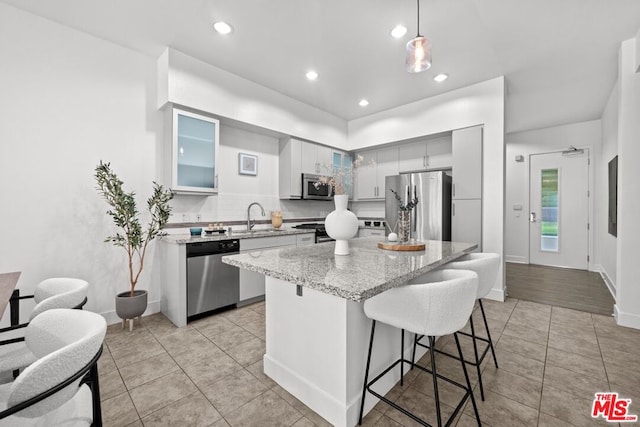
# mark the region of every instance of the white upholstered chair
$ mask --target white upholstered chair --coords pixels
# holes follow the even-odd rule
[[[476,297],[480,308],[486,332],[486,338],[478,335],[473,322],[473,316],[470,317],[469,321],[471,333],[461,332],[460,333],[472,337],[473,341],[474,355],[474,360],[465,360],[466,363],[475,366],[477,373],[481,398],[484,402],[484,392],[480,367],[488,351],[491,350],[495,366],[498,368],[498,364],[482,301],[482,299],[488,295],[496,281],[500,263],[500,255],[493,253],[470,253],[452,262],[445,264],[442,268],[461,270],[467,270],[475,272],[478,276],[478,289]],[[483,351],[479,353],[478,344],[479,340],[487,344]],[[454,355],[440,350],[436,350],[439,352],[454,358],[458,357]]]
[[[97,362],[101,353],[106,330],[106,320],[101,316],[92,312],[68,309],[51,309],[37,316],[30,322],[25,331],[25,344],[38,359],[28,367],[11,383],[0,385],[0,426],[78,426],[101,425],[100,400],[98,382]]]
[[[417,334],[427,336],[433,348],[436,336],[454,334],[461,360],[463,359],[458,338],[456,332],[463,328],[471,314],[476,296],[478,281],[477,275],[470,271],[448,270],[436,270],[420,277],[422,283],[402,286],[388,290],[365,301],[364,308],[366,316],[372,319],[371,334],[360,411],[359,423],[362,423],[365,397],[367,391],[400,411],[422,425],[430,425],[425,421],[370,388],[380,379],[399,364],[401,369],[401,384],[403,386],[404,362],[432,374],[438,427],[443,424],[440,408],[438,389],[438,378],[465,390],[465,394],[449,418],[449,423],[453,420],[470,397],[478,424],[480,425],[479,415],[465,364],[460,361],[467,385],[458,383],[437,373],[434,353],[430,352],[431,364],[430,369],[404,359],[404,330]],[[369,371],[376,325],[378,321],[401,329],[401,341],[400,358],[370,382]]]
[[[87,302],[88,282],[74,278],[50,278],[39,283],[36,287],[33,295],[21,296],[20,299],[34,298],[36,304],[29,317],[29,321],[33,320],[36,316],[48,310],[58,308],[81,308]],[[0,352],[0,372],[10,371],[23,368],[34,362],[36,357],[24,344],[24,337],[0,341],[0,345],[7,347]],[[1,329],[0,332],[7,332],[26,327],[27,323]]]

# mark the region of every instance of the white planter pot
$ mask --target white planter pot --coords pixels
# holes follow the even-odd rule
[[[335,210],[330,213],[325,220],[325,228],[328,236],[336,240],[334,253],[337,255],[349,255],[348,239],[355,237],[358,231],[358,219],[356,215],[347,209],[348,199],[348,195],[334,195]]]

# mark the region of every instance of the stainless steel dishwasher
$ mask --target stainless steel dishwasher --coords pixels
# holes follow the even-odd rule
[[[222,263],[221,258],[225,255],[238,254],[240,249],[239,239],[226,240],[192,243],[187,244],[186,252],[187,256],[187,319],[190,320],[195,317],[224,307],[235,306],[239,300],[239,268]]]

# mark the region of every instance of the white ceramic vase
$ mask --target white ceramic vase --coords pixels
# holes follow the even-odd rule
[[[348,199],[348,194],[334,195],[335,210],[330,213],[325,220],[325,228],[328,235],[335,240],[335,249],[334,253],[337,255],[349,255],[349,250],[348,239],[355,237],[358,231],[358,219],[356,215],[347,209]]]

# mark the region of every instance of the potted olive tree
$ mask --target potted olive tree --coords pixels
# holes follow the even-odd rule
[[[168,221],[171,210],[169,203],[173,196],[171,192],[158,183],[153,182],[153,192],[146,202],[150,217],[146,230],[142,227],[136,203],[134,192],[125,192],[122,187],[123,183],[111,169],[110,164],[100,161],[95,170],[95,176],[98,186],[98,190],[111,208],[106,212],[113,220],[119,231],[107,237],[104,242],[111,242],[116,246],[124,248],[127,254],[130,285],[130,290],[117,294],[115,304],[117,314],[122,320],[123,329],[126,321],[130,320],[129,326],[131,331],[133,324],[133,319],[142,315],[147,308],[147,290],[134,290],[144,266],[144,260],[149,243],[155,238]]]

